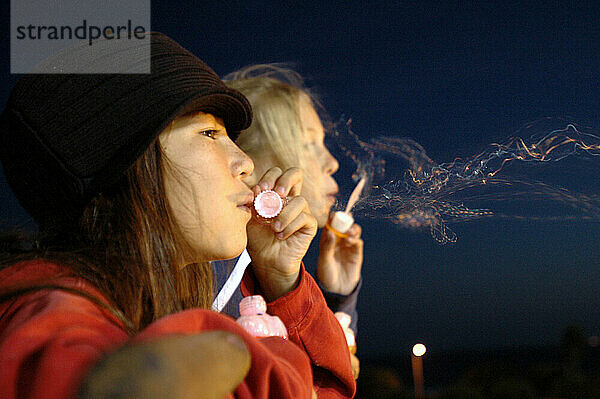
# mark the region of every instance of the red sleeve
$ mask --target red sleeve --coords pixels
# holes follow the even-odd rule
[[[313,368],[315,390],[319,398],[351,398],[355,394],[356,386],[352,371],[349,352],[343,331],[338,321],[327,306],[320,289],[312,277],[307,273],[302,265],[299,285],[295,290],[280,298],[268,304],[268,313],[279,316],[286,326],[290,339],[306,351],[311,361]],[[255,277],[249,267],[242,283],[242,292],[245,296],[260,293]]]
[[[40,292],[22,296],[3,312],[0,330],[0,391],[6,399],[27,398],[68,398],[74,396],[80,383],[88,369],[105,353],[113,350],[127,342],[128,338],[127,334],[95,305],[81,296],[60,291]]]
[[[235,393],[237,398],[310,398],[313,378],[309,360],[305,352],[292,341],[275,337],[258,340],[246,333],[244,329],[228,317],[208,310],[193,309],[162,318],[132,338],[128,336],[119,324],[95,304],[80,295],[58,290],[37,292],[21,296],[11,303],[0,306],[0,388],[3,398],[40,398],[49,399],[74,397],[87,371],[104,355],[130,342],[146,341],[171,334],[190,334],[212,330],[226,330],[241,336],[248,345],[252,359],[250,371]],[[85,284],[77,284],[80,289],[85,289]]]
[[[264,338],[259,340],[251,336],[239,325],[228,316],[207,310],[194,309],[181,312],[163,318],[154,323],[135,337],[134,341],[145,341],[162,335],[187,333],[212,330],[223,330],[232,332],[244,339],[250,351],[251,357],[251,368],[243,382],[235,391],[236,398],[310,398],[313,378],[309,360],[304,352],[293,342],[277,337]]]

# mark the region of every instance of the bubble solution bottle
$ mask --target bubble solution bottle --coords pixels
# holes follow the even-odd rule
[[[244,297],[239,305],[241,317],[237,318],[237,323],[241,325],[247,332],[254,336],[259,338],[264,337],[278,336],[287,339],[287,329],[279,317],[266,314],[267,307],[266,303],[262,296],[258,295]]]
[[[268,224],[272,222],[272,220],[280,214],[283,208],[287,203],[287,199],[282,197],[276,192],[272,190],[266,190],[261,192],[255,197],[254,204],[254,209],[257,220],[264,224]]]
[[[351,321],[351,316],[343,312],[335,312],[335,316],[342,327],[345,335],[346,340],[349,350],[353,354],[355,354],[357,348],[356,346],[355,335],[352,329],[349,328]]]
[[[347,212],[339,211],[335,212],[331,220],[327,222],[326,227],[333,232],[336,236],[340,238],[344,238],[349,237],[347,233],[350,228],[354,222],[352,215]]]
[[[344,238],[348,237],[348,231],[354,223],[354,219],[350,211],[359,199],[363,189],[365,186],[367,181],[367,177],[365,174],[361,179],[351,194],[350,198],[346,207],[345,211],[341,211],[335,212],[331,220],[326,223],[326,228],[330,230],[339,238]]]

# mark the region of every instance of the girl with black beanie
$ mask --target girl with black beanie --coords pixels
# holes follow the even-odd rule
[[[18,237],[4,240],[0,272],[0,391],[4,398],[141,397],[221,397],[229,391],[241,398],[353,397],[355,386],[343,332],[311,277],[304,270],[301,261],[318,226],[300,193],[303,175],[296,169],[267,171],[251,191],[244,182],[253,169],[252,161],[233,143],[239,131],[248,127],[253,117],[247,99],[235,90],[227,88],[209,67],[163,34],[151,34],[151,73],[81,74],[27,74],[16,85],[0,118],[0,161],[13,192],[40,228],[33,238]],[[250,239],[253,243],[252,264],[243,278],[242,290],[245,295],[262,294],[268,302],[268,313],[279,316],[288,329],[288,339],[273,337],[255,339],[229,317],[209,310],[212,298],[210,261],[238,256]],[[258,191],[274,188],[290,201],[273,223],[260,225],[251,215],[252,202]],[[105,53],[101,62],[131,63],[132,73],[145,56],[132,44],[131,52]],[[249,222],[253,235],[245,233]]]

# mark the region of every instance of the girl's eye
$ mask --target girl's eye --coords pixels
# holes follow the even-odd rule
[[[212,139],[216,139],[218,134],[218,130],[212,129],[208,129],[206,130],[200,131],[200,135],[201,134],[208,137]]]

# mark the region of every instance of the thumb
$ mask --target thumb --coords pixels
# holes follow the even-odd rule
[[[334,233],[330,230],[328,228],[324,228],[322,231],[319,248],[321,254],[327,254],[333,251],[335,247],[336,243],[336,237]]]

